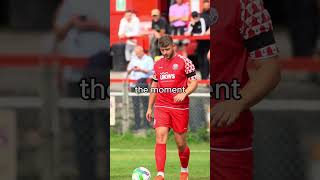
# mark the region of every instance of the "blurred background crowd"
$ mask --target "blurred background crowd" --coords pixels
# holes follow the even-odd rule
[[[191,58],[200,70],[201,75],[201,79],[208,79],[209,73],[208,63],[206,55],[210,47],[210,25],[212,10],[210,11],[210,0],[192,2],[194,1],[188,1],[178,0],[176,1],[168,1],[162,2],[152,1],[147,4],[140,2],[135,2],[132,9],[126,9],[123,13],[123,18],[118,12],[111,12],[111,39],[112,51],[117,54],[114,57],[113,70],[118,71],[125,70],[126,66],[134,55],[134,48],[137,46],[141,46],[146,53],[153,58],[161,56],[157,41],[162,35],[167,34],[172,35],[177,48],[178,53]],[[123,53],[125,56],[125,63],[122,59]]]

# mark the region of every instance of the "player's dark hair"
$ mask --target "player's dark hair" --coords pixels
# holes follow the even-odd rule
[[[203,3],[209,3],[209,0],[204,0]]]
[[[166,47],[170,45],[173,45],[173,41],[171,37],[169,35],[165,35],[161,37],[160,37],[158,42],[158,46],[161,47]]]

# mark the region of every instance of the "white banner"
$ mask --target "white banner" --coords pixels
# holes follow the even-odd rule
[[[117,12],[122,11],[126,11],[126,0],[116,0],[116,11],[119,11]]]
[[[115,96],[111,96],[110,99],[110,126],[114,126],[115,125],[116,117],[115,119],[116,113],[116,107],[115,100]]]
[[[200,0],[190,0],[191,6],[191,12],[196,11],[200,13]]]

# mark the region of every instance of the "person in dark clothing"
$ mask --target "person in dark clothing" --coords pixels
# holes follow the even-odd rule
[[[97,141],[97,133],[102,126],[103,130],[101,131],[106,131],[106,134],[109,134],[109,128],[107,128],[109,123],[109,109],[76,109],[71,111],[71,118],[72,116],[71,127],[73,128],[75,135],[75,148],[76,154],[77,167],[79,171],[79,180],[84,180],[90,177],[90,179],[94,180],[98,179],[97,174],[97,156],[98,152]],[[103,84],[104,87],[108,87],[110,83],[109,78],[110,64],[110,51],[101,51],[96,54],[89,57],[89,63],[85,68],[83,73],[82,78],[88,82],[95,77],[96,83]],[[78,84],[69,84],[68,92],[68,96],[76,98],[81,98],[82,94],[81,89]],[[102,89],[96,87],[95,91],[96,99],[103,100],[108,97],[100,97]],[[109,138],[103,141],[105,145],[109,145]],[[111,158],[107,156],[107,162]],[[107,169],[109,169],[109,163],[107,163]]]
[[[198,43],[197,53],[198,57],[197,56],[200,71],[201,73],[201,78],[204,79],[208,79],[209,75],[209,63],[206,56],[210,48],[210,40],[199,40]],[[208,0],[204,0],[203,3],[203,7],[202,12],[200,15],[200,17],[204,19],[206,26],[206,30],[205,35],[210,35],[210,24],[211,20],[210,11],[210,1]]]
[[[306,0],[302,1],[298,0],[285,0],[287,10],[287,14],[290,37],[292,42],[293,56],[310,56],[314,55],[316,48],[317,37],[319,33],[319,13],[317,9],[317,0]]]
[[[206,34],[209,34],[210,32],[210,24],[211,20],[210,15],[210,1],[208,0],[204,0],[203,3],[203,7],[201,15],[200,13],[200,17],[201,17],[205,20],[206,28]]]
[[[160,12],[158,9],[153,9],[151,13],[152,17],[152,34],[153,34],[150,45],[150,53],[152,58],[154,58],[156,56],[160,56],[161,54],[160,50],[158,46],[158,40],[161,36],[165,34],[169,34],[169,26],[165,18],[163,17],[161,17]]]
[[[209,75],[209,65],[206,56],[210,48],[210,40],[198,40],[198,42],[197,51],[196,49],[198,63],[201,75],[201,79],[208,79]],[[209,16],[204,16],[202,15],[203,13],[201,15],[196,12],[192,12],[192,18],[194,22],[195,23],[190,23],[191,28],[186,35],[192,35],[196,34],[203,35],[210,34],[209,24],[206,24],[206,20],[202,17],[207,17],[207,23],[211,22],[210,21]],[[209,6],[208,10],[206,9],[208,5],[207,6],[208,2],[205,2],[204,9],[203,11],[206,14],[210,14],[210,3]]]
[[[204,35],[206,31],[206,30],[205,20],[204,19],[200,17],[199,13],[197,11],[193,11],[191,14],[192,18],[190,24],[189,22],[188,31],[184,34],[187,35]]]
[[[317,39],[319,34],[319,27],[320,23],[319,22],[320,18],[317,4],[317,0],[306,0],[302,1],[298,0],[285,0],[285,4],[287,9],[288,24],[291,42],[292,46],[293,56],[298,57],[308,57],[312,56],[316,54],[317,43]],[[320,81],[320,79],[317,73],[309,73],[306,81],[316,82],[316,83]]]

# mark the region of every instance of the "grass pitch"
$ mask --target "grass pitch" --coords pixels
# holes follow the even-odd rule
[[[154,155],[154,148],[155,140],[153,132],[149,132],[146,138],[142,137],[136,137],[131,134],[120,135],[113,133],[110,134],[110,173],[111,180],[131,180],[131,174],[135,168],[142,166],[150,170],[152,178],[153,180],[156,174],[156,169]],[[189,179],[194,180],[208,180],[210,176],[210,159],[209,142],[197,140],[194,135],[191,134],[188,139],[188,143],[191,153],[189,164]],[[165,178],[168,180],[178,180],[180,171],[180,163],[177,149],[171,132],[167,146],[167,157],[165,171]]]

